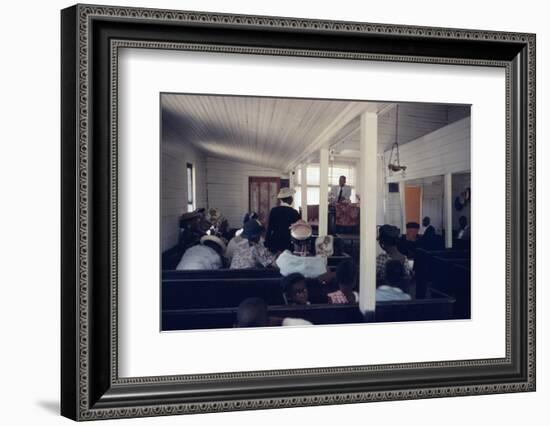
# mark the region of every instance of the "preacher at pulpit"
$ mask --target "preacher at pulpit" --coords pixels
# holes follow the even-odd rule
[[[339,185],[332,186],[329,199],[330,202],[332,203],[351,202],[351,187],[346,185],[346,176],[339,176]]]

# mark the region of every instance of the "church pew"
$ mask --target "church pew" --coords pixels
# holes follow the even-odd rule
[[[231,328],[236,322],[236,317],[237,307],[231,308],[203,309],[177,310],[164,310],[162,314],[162,331],[198,329]],[[362,316],[357,305],[328,305],[309,305],[305,307],[299,306],[270,306],[268,309],[268,315],[272,317],[287,318],[285,317],[305,319],[315,324],[333,324],[356,323],[362,322]]]
[[[465,319],[470,318],[471,306],[471,279],[470,260],[446,259],[436,258],[434,264],[434,271],[432,280],[430,284],[430,292],[436,291],[443,292],[451,296],[456,298],[454,313],[454,318],[458,318]]]
[[[226,269],[210,270],[162,270],[162,280],[178,280],[206,278],[217,278],[221,279],[230,278],[275,278],[273,277],[283,278],[278,269],[264,268],[238,269]],[[328,271],[336,271],[337,265],[328,265]],[[342,259],[346,259],[344,256]]]
[[[470,259],[470,252],[467,250],[458,250],[450,249],[433,251],[417,248],[414,252],[414,269],[416,284],[416,297],[421,298],[426,297],[427,291],[433,275],[433,258],[435,257],[447,259]]]
[[[452,318],[453,306],[455,299],[436,291],[432,299],[417,299],[406,301],[385,301],[376,303],[376,314],[372,322],[386,322],[436,320],[444,320]],[[235,324],[237,307],[228,308],[198,309],[167,309],[162,312],[162,331],[177,330],[226,328],[231,328]],[[345,324],[360,323],[364,321],[357,304],[351,305],[337,305],[324,304],[320,305],[296,306],[269,306],[268,311],[270,316],[283,318],[288,317],[305,319],[317,325],[336,324]]]
[[[431,294],[430,298],[406,300],[402,301],[385,301],[377,302],[376,307],[375,316],[373,322],[389,322],[412,321],[445,320],[453,318],[454,310],[455,298],[434,289]]]
[[[253,268],[249,269],[229,269],[207,270],[162,270],[162,280],[179,280],[188,279],[211,278],[271,278],[275,277],[282,278],[281,274],[277,269],[263,268]]]
[[[270,277],[266,278],[207,278],[162,280],[162,310],[170,309],[211,308],[236,307],[245,299],[249,297],[259,297],[271,305],[277,305],[284,304],[280,277]]]
[[[327,259],[327,266],[336,268],[341,262],[349,260],[352,260],[352,258],[349,254],[345,253],[340,254],[342,255],[336,256],[329,256]]]

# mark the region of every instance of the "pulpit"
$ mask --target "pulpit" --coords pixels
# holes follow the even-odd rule
[[[339,233],[358,233],[359,229],[360,219],[360,207],[358,203],[335,203],[335,219],[336,231]]]

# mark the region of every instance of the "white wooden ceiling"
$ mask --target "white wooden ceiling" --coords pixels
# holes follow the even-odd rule
[[[321,135],[346,108],[365,103],[329,100],[223,96],[168,94],[163,94],[161,98],[163,129],[177,134],[183,143],[192,143],[210,155],[264,166],[282,170],[305,151],[307,147]],[[376,111],[379,105],[374,103],[366,107]]]
[[[311,147],[335,145],[337,151],[359,149],[359,126],[358,111],[380,112],[379,131],[379,150],[383,152],[390,147],[395,136],[395,104],[372,102],[355,102],[331,100],[206,95],[163,94],[161,100],[163,133],[169,132],[183,143],[191,143],[210,156],[245,162],[280,170],[285,170],[299,159],[308,151],[315,152]],[[410,104],[399,104],[399,143],[405,143],[449,123],[449,111],[445,105]],[[331,128],[335,131],[326,133]]]

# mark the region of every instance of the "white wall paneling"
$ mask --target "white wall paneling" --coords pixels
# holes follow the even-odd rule
[[[243,217],[249,208],[249,177],[255,176],[260,177],[286,177],[281,171],[247,163],[233,161],[211,157],[207,157],[206,164],[207,175],[206,182],[208,194],[208,208],[216,207],[220,209],[222,213],[229,221],[229,226],[237,228],[241,226]]]
[[[468,117],[450,124],[399,147],[401,164],[407,167],[405,175],[395,173],[387,176],[388,182],[395,182],[433,176],[469,171],[471,166],[470,127],[470,118]],[[386,165],[389,160],[390,151],[385,151]]]
[[[187,211],[187,181],[186,166],[188,162],[194,166],[196,207],[206,207],[206,156],[191,143],[181,139],[180,134],[174,131],[169,124],[163,122],[161,147],[161,189],[162,193],[161,200],[161,250],[164,251],[171,248],[177,244],[179,235],[179,218],[181,214]]]

